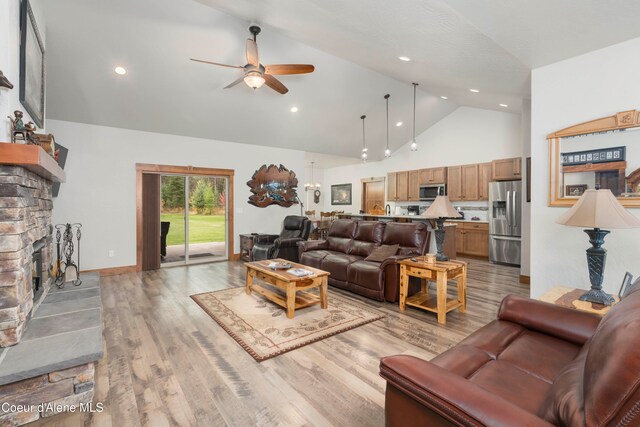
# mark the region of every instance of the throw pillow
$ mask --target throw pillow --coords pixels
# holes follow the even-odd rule
[[[382,262],[386,259],[397,254],[399,247],[399,243],[394,245],[383,245],[373,250],[369,256],[364,261]]]

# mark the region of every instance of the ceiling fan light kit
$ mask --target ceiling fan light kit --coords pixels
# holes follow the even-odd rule
[[[247,73],[243,79],[246,84],[251,88],[255,90],[263,86],[265,82],[265,80],[260,73],[261,72],[255,71],[251,71]]]
[[[231,65],[196,59],[191,58],[191,60],[202,63],[230,68],[243,69],[244,75],[225,87],[224,89],[230,88],[243,81],[251,88],[255,90],[265,85],[281,94],[286,94],[289,90],[273,75],[280,75],[303,74],[312,73],[315,69],[314,65],[306,64],[279,64],[262,66],[259,61],[257,42],[257,36],[261,31],[259,26],[253,25],[248,28],[254,38],[247,39],[246,47],[246,54],[247,64],[244,66]]]

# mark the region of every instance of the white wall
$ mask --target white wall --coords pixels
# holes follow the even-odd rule
[[[419,145],[418,152],[410,152],[409,142],[393,153],[391,157],[382,161],[325,169],[324,182],[325,191],[329,192],[332,184],[352,183],[352,205],[339,207],[347,212],[357,213],[360,209],[361,197],[361,178],[386,176],[388,172],[425,168],[487,162],[501,158],[520,157],[522,153],[521,120],[520,115],[468,107],[461,107],[415,138]],[[332,210],[336,208],[331,206],[331,199],[326,197],[324,206],[325,210]],[[472,205],[486,204],[486,202],[468,202]]]
[[[14,89],[0,88],[0,142],[10,141],[10,123],[6,116],[13,115],[13,111],[20,110],[25,113],[24,123],[32,120],[19,100],[19,89],[20,85],[19,74],[20,30],[20,1],[14,0],[3,0],[0,4],[0,69],[13,85]],[[39,0],[32,0],[31,5],[46,52],[45,23],[41,5]]]
[[[567,208],[548,208],[548,148],[545,135],[572,125],[614,114],[621,111],[640,108],[640,58],[637,54],[640,50],[640,38],[626,42],[533,70],[532,75],[532,114],[531,145],[533,168],[532,182],[531,245],[531,297],[538,297],[552,287],[562,285],[588,289],[590,285],[584,251],[590,246],[586,235],[582,229],[560,225],[554,222]],[[637,259],[640,254],[640,229],[630,230],[615,230],[606,238],[605,247],[608,251],[604,288],[611,293],[617,293],[625,271],[640,275],[640,266]],[[630,209],[632,213],[640,217],[640,209]]]
[[[235,253],[239,252],[238,234],[253,232],[278,233],[285,215],[300,214],[300,207],[296,204],[289,208],[274,206],[258,208],[247,203],[250,192],[246,184],[255,170],[263,164],[281,164],[297,173],[299,181],[298,193],[303,201],[305,196],[303,186],[307,180],[305,164],[305,152],[299,151],[121,129],[53,120],[48,120],[48,130],[56,135],[56,141],[70,149],[66,164],[67,182],[61,185],[59,197],[54,200],[53,218],[56,223],[79,222],[83,224],[82,252],[82,269],[91,269],[136,265],[136,190],[135,163],[142,163],[234,169],[235,235]],[[109,257],[108,250],[115,250],[115,256]]]
[[[526,193],[527,184],[526,167],[526,159],[531,156],[531,100],[524,100],[522,106],[521,122],[522,136],[522,186],[523,190],[522,201],[522,215],[521,219],[522,227],[521,266],[521,275],[530,276],[530,260],[531,210],[531,203],[527,202]]]

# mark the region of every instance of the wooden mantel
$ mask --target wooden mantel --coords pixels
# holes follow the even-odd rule
[[[65,182],[66,178],[65,172],[58,164],[53,157],[48,154],[38,145],[32,145],[9,143],[0,142],[0,165],[9,165],[20,166],[25,168],[44,178],[54,182]]]

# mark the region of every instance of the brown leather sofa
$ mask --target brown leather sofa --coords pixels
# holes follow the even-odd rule
[[[298,242],[300,264],[303,264],[330,272],[329,284],[380,301],[397,301],[399,292],[399,260],[425,254],[428,248],[430,233],[424,223],[404,223],[369,221],[361,221],[349,219],[338,219],[331,224],[326,240]],[[382,262],[364,261],[374,249],[382,245],[396,245],[400,245],[397,254],[386,259]]]
[[[392,356],[381,359],[380,375],[387,380],[385,413],[387,426],[423,425],[428,426],[480,426],[503,427],[526,426],[640,426],[640,280],[637,280],[623,299],[602,319],[596,315],[533,300],[510,296],[503,299],[497,319],[429,362],[411,356]]]

